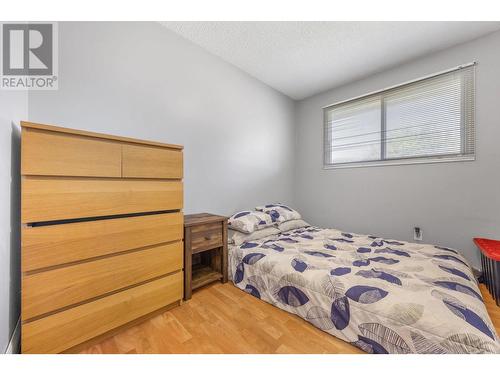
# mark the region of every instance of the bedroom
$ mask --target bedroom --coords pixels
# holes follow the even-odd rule
[[[500,21],[347,21],[234,22],[210,21],[71,22],[62,21],[50,22],[51,64],[30,39],[28,52],[51,70],[57,86],[12,90],[2,78],[28,76],[27,72],[6,73],[5,64],[19,65],[19,50],[3,47],[4,59],[0,94],[2,151],[2,277],[0,343],[4,352],[39,353],[279,354],[416,353],[499,353],[498,252],[491,243],[473,239],[500,239],[498,184],[498,121]],[[45,35],[39,24],[2,22],[3,37],[9,33],[9,48],[20,35]]]

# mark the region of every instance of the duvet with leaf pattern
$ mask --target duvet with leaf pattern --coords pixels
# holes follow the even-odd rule
[[[237,246],[229,246],[229,274],[237,287],[284,310],[298,315],[317,327],[370,353],[500,353],[499,339],[488,315],[475,279],[465,259],[455,250],[436,246],[410,243],[313,227],[306,227]]]

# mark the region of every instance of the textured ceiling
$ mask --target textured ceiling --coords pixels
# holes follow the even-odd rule
[[[452,46],[500,29],[500,22],[160,22],[166,27],[239,68],[272,87],[294,99],[301,99],[374,73],[434,51]]]

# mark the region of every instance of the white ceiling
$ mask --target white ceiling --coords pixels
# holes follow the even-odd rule
[[[239,68],[293,99],[301,99],[363,77],[426,54],[461,43],[500,29],[500,22],[161,22],[166,27]]]

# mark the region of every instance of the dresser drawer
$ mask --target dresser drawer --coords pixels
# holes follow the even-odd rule
[[[22,134],[22,158],[21,174],[27,175],[85,176],[106,177],[121,177],[121,144],[115,142],[94,138],[35,129],[28,129],[24,128]]]
[[[218,223],[212,223],[201,225],[194,226],[190,228],[191,232],[191,245],[192,253],[195,253],[209,249],[223,246],[223,240],[222,225],[219,221]]]
[[[182,281],[183,277],[182,271],[177,273],[127,290],[126,290],[28,323],[23,324],[22,333],[22,353],[56,353],[61,352],[147,314],[153,312],[182,299],[183,291]]]
[[[182,242],[158,246],[124,254],[29,275],[23,276],[22,307],[22,321],[84,301],[182,269],[183,261],[183,253]]]
[[[183,216],[181,212],[121,218],[34,227],[22,226],[22,271],[25,272],[111,254],[166,242],[181,240],[183,236]]]
[[[22,222],[27,223],[68,219],[97,217],[101,216],[181,209],[183,204],[183,185],[181,181],[130,180],[110,179],[38,177],[25,176],[22,180]]]
[[[163,148],[131,145],[123,145],[122,156],[123,154],[123,177],[136,178],[151,178],[180,179],[183,177],[183,154],[181,150],[172,150]]]

